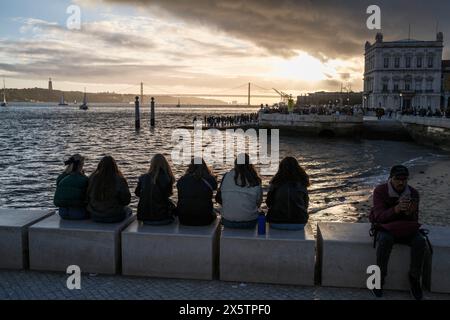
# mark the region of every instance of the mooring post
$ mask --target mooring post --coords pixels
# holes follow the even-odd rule
[[[137,95],[135,98],[135,127],[136,129],[140,129],[140,105],[139,98]]]
[[[151,127],[154,127],[155,125],[155,99],[153,96],[151,99],[151,105],[150,103],[151,111],[150,109],[151,114],[151,118],[150,123]]]

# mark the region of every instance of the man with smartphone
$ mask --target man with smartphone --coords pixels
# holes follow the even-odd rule
[[[420,224],[418,223],[419,211],[419,192],[412,187],[408,185],[409,171],[405,166],[398,165],[392,168],[388,182],[377,187],[374,192],[373,197],[373,207],[369,217],[374,229],[377,243],[377,264],[380,268],[381,272],[381,281],[382,287],[387,276],[388,261],[392,250],[393,245],[398,243],[407,245],[411,247],[411,257],[409,275],[411,294],[417,300],[421,300],[423,296],[421,285],[421,279],[426,247],[426,241],[420,232]],[[383,294],[383,289],[373,289],[374,296],[381,297]]]

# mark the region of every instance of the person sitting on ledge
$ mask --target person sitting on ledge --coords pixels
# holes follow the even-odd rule
[[[152,158],[149,172],[139,177],[138,184],[135,190],[135,193],[139,200],[137,212],[137,219],[147,225],[166,225],[171,224],[174,220],[175,210],[175,206],[170,199],[173,193],[173,186],[175,179],[170,166],[165,157],[161,154],[157,154]]]
[[[407,167],[401,166],[395,166],[391,169],[390,178],[388,182],[377,187],[374,192],[373,197],[373,207],[369,216],[370,222],[372,221],[375,240],[378,244],[376,254],[376,260],[381,272],[381,288],[372,290],[377,297],[381,297],[383,293],[382,289],[387,275],[388,265],[389,258],[394,244],[398,243],[407,245],[411,247],[411,257],[409,275],[411,293],[415,299],[422,300],[421,278],[426,246],[426,241],[420,230],[420,224],[418,223],[419,211],[419,192],[412,187],[408,185],[409,172]]]
[[[278,171],[271,181],[270,184],[266,202],[268,209],[267,220],[270,224],[271,228],[285,230],[302,230],[307,222],[309,217],[308,213],[309,199],[307,188],[310,186],[309,178],[304,169],[301,167],[296,159],[292,157],[287,157],[280,162]]]
[[[253,166],[250,162],[250,158],[248,154],[239,154],[235,161],[234,169],[226,173],[223,177],[220,188],[216,195],[216,201],[222,205],[222,217],[221,222],[224,226],[229,228],[250,229],[255,228],[259,214],[259,208],[262,202],[263,192],[262,193],[261,179]]]
[[[132,214],[131,210],[128,206],[131,200],[131,196],[127,182],[118,167],[113,157],[109,156],[104,156],[100,162],[96,170],[91,176],[89,180],[88,195],[88,210],[92,218],[95,222],[106,223],[117,223],[122,221]]]
[[[218,218],[214,212],[212,199],[214,190],[217,190],[217,181],[202,158],[191,159],[191,162],[184,176],[180,178],[177,184],[178,196],[177,213],[179,220],[182,225],[195,226],[202,226],[209,225]]]
[[[84,157],[78,154],[72,156],[65,162],[66,168],[64,172],[57,177],[57,185],[54,197],[54,205],[59,208],[58,212],[62,219],[71,220],[79,220],[88,219],[89,217],[86,207],[86,194],[88,186],[88,177],[83,173]]]

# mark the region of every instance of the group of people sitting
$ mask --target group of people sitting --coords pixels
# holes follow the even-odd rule
[[[171,224],[177,216],[180,224],[191,226],[204,226],[213,223],[217,217],[213,203],[214,194],[216,190],[215,199],[221,206],[221,222],[225,227],[236,228],[255,228],[259,215],[263,214],[260,209],[263,199],[262,182],[255,168],[250,162],[250,157],[246,154],[241,154],[236,158],[234,168],[224,175],[219,186],[217,179],[203,159],[192,159],[184,175],[177,182],[167,160],[163,155],[157,154],[152,159],[148,172],[139,177],[135,192],[139,200],[137,208],[137,219],[147,225],[162,225]],[[89,219],[102,223],[113,223],[122,221],[132,214],[128,206],[131,201],[131,194],[126,180],[112,156],[105,156],[90,177],[86,176],[83,169],[85,159],[80,155],[75,155],[65,162],[66,169],[57,179],[57,185],[53,203],[58,207],[61,218],[70,220]],[[266,202],[269,209],[266,218],[273,228],[293,230],[301,230],[308,221],[308,212],[309,198],[308,193],[309,177],[295,158],[287,157],[281,161],[278,172],[271,181]],[[178,200],[176,204],[171,200],[175,183],[178,191]]]
[[[251,229],[256,227],[263,198],[261,179],[247,154],[241,154],[236,158],[234,168],[223,175],[219,186],[216,178],[203,159],[192,159],[184,175],[176,182],[169,163],[163,155],[157,154],[152,159],[148,172],[139,177],[135,192],[139,200],[137,211],[137,219],[147,225],[165,225],[173,223],[177,216],[181,225],[197,226],[211,225],[218,218],[213,205],[213,197],[216,190],[215,200],[221,205],[221,223],[227,228],[238,228]],[[381,287],[374,289],[374,294],[378,297],[383,296],[383,288],[387,274],[389,257],[395,243],[405,244],[411,246],[411,258],[409,274],[412,295],[418,300],[422,299],[421,277],[426,247],[426,237],[420,228],[419,219],[419,193],[412,187],[408,185],[409,171],[405,166],[394,166],[388,181],[374,189],[373,206],[370,217],[374,239],[377,244],[376,257],[381,273]],[[65,162],[66,170],[58,177],[54,201],[62,219],[91,219],[97,222],[108,223],[120,222],[131,215],[130,203],[131,196],[127,182],[112,156],[105,156],[90,177],[86,176],[83,169],[84,159],[81,155],[75,155]],[[295,158],[287,157],[280,162],[278,172],[271,180],[266,202],[268,209],[266,218],[272,228],[286,230],[302,230],[308,221],[308,212],[309,200],[308,189],[310,182],[308,175]],[[178,201],[176,205],[171,199],[175,182],[178,192]]]

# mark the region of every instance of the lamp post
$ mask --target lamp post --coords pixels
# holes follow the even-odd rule
[[[404,94],[400,93],[400,103],[401,107],[400,105],[401,114],[403,115],[403,95]]]

